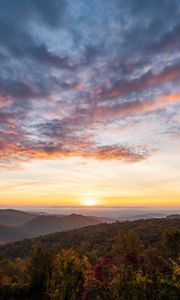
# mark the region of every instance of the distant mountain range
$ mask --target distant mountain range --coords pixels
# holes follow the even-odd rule
[[[75,214],[73,214],[62,217],[47,215],[38,216],[20,227],[24,230],[23,231],[28,233],[32,236],[38,236],[46,234],[55,233],[53,232],[63,231],[86,226],[93,225],[101,223],[101,221],[96,218],[79,215]]]
[[[109,221],[107,218],[102,218],[85,216],[76,214],[64,215],[53,215],[30,213],[25,212],[11,209],[0,210],[0,245],[5,243],[23,239],[36,237],[52,233],[59,232],[91,225],[95,225],[101,223]]]
[[[161,239],[162,233],[168,229],[175,228],[180,230],[180,219],[178,215],[176,215],[169,218],[158,218],[138,220],[130,221],[118,222],[110,223],[112,224],[103,223],[91,226],[87,226],[82,228],[59,232],[31,239],[28,239],[7,244],[1,245],[0,248],[0,255],[4,255],[13,259],[20,258],[24,258],[30,256],[31,249],[34,244],[42,245],[43,247],[48,248],[52,250],[56,253],[63,249],[70,249],[68,248],[76,249],[79,247],[85,253],[89,251],[92,255],[106,255],[110,250],[117,237],[117,234],[121,231],[125,231],[132,230],[136,232],[146,246],[152,245]],[[67,217],[71,219],[71,215]]]
[[[30,213],[22,211],[11,209],[0,209],[0,224],[3,225],[22,225],[22,224],[31,220],[37,216],[35,213]]]
[[[131,215],[127,215],[119,217],[118,220],[119,222],[123,222],[127,220],[131,221],[138,220],[146,219],[157,218],[163,218],[167,216],[167,214],[165,213],[145,213],[143,214],[139,214],[135,215],[137,214]]]
[[[70,215],[57,214],[53,215],[51,214],[36,212],[38,213],[31,212],[27,212],[11,209],[0,209],[0,244],[32,238],[43,236],[49,234],[76,229],[87,226],[96,225],[102,223],[111,223],[117,221],[122,222],[127,220],[130,221],[142,219],[159,218],[165,217],[165,215],[157,213],[158,214],[152,213],[139,215],[129,216],[120,217],[115,219],[104,217],[89,216],[85,216],[80,214],[68,214]],[[180,217],[180,215],[176,214],[167,216],[167,218],[176,218]]]

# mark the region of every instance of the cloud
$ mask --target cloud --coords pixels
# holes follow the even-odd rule
[[[0,62],[1,66],[0,83],[0,163],[5,164],[32,159],[78,156],[102,160],[107,159],[119,159],[131,162],[144,160],[154,152],[149,149],[158,148],[155,139],[151,138],[147,144],[147,136],[148,128],[141,129],[142,135],[135,138],[135,134],[125,134],[124,127],[133,128],[134,120],[143,127],[143,121],[149,114],[153,115],[152,122],[160,118],[164,120],[163,125],[163,130],[156,129],[160,143],[164,139],[163,131],[168,137],[171,130],[178,131],[179,125],[176,115],[179,108],[180,59],[179,54],[179,20],[180,8],[179,1],[148,1],[117,0],[108,1],[38,0],[1,0],[0,5]],[[121,127],[117,130],[116,124],[123,128],[124,134],[121,134]],[[109,135],[104,135],[104,127],[109,131]]]
[[[180,94],[171,94],[167,95],[161,95],[152,100],[142,101],[129,101],[111,106],[101,106],[97,108],[93,117],[94,120],[106,120],[108,121],[113,119],[117,119],[121,117],[133,115],[144,114],[155,112],[158,112],[164,109],[168,106],[171,105],[180,104]]]
[[[113,87],[111,89],[104,92],[101,94],[102,99],[109,99],[117,97],[120,97],[128,95],[132,93],[138,93],[151,88],[159,87],[167,83],[175,81],[180,81],[180,64],[175,64],[177,65],[165,67],[161,73],[157,74],[153,74],[152,71],[149,71],[144,74],[138,78],[137,78],[130,80],[120,80],[114,83]]]

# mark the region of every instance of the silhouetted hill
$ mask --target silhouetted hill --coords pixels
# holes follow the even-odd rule
[[[76,228],[80,228],[86,226],[97,224],[104,222],[103,218],[98,219],[97,217],[89,217],[75,214],[67,215],[68,216],[60,215],[38,215],[10,209],[6,210],[0,210],[0,244],[1,244],[13,241],[21,240],[27,238],[37,237],[42,235],[46,235],[52,233],[64,231]]]
[[[35,237],[51,233],[68,230],[81,227],[91,225],[98,224],[101,222],[95,218],[86,217],[81,215],[72,214],[64,217],[53,216],[47,215],[49,216],[39,216],[27,223],[20,227],[25,231]]]
[[[21,240],[25,238],[30,238],[34,237],[26,232],[25,232],[20,228],[15,226],[3,225],[0,224],[0,244],[4,244],[5,243],[14,241]]]
[[[12,209],[0,209],[0,224],[5,225],[20,225],[31,220],[36,217],[36,214],[24,212],[25,211],[20,211]]]
[[[146,246],[152,244],[160,239],[162,233],[166,230],[170,228],[176,228],[180,229],[180,218],[164,218],[160,219],[153,219],[130,221],[122,222],[118,222],[110,224],[102,224],[91,226],[85,227],[80,229],[76,229],[64,232],[61,232],[41,237],[34,239],[26,240],[5,245],[0,246],[0,253],[8,256],[12,258],[25,257],[29,255],[31,247],[34,243],[37,243],[53,250],[57,252],[63,249],[83,247],[84,253],[90,251],[93,253],[94,250],[98,256],[98,254],[103,255],[107,253],[111,248],[114,242],[119,231],[122,230],[126,231],[132,229],[138,233],[140,237],[143,241]]]
[[[137,214],[132,215],[128,215],[122,216],[118,218],[118,222],[119,220],[120,222],[130,220],[128,221],[140,220],[147,219],[158,218],[162,218],[166,217],[166,214],[164,213],[144,213],[146,214],[141,214],[135,215]]]
[[[169,218],[173,219],[171,218],[175,219],[173,218],[179,218],[180,220],[180,214],[172,214],[174,215],[169,215],[165,218],[171,219]]]

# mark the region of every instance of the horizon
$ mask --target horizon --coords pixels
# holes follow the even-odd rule
[[[72,206],[37,206],[39,205],[33,206],[14,206],[0,205],[0,210],[4,210],[9,209],[25,212],[52,215],[56,215],[60,214],[65,215],[77,214],[87,216],[92,216],[116,219],[120,218],[124,218],[137,217],[142,218],[148,216],[153,217],[164,217],[170,215],[180,214],[180,207],[170,206],[154,206],[156,207],[150,206],[111,206]]]

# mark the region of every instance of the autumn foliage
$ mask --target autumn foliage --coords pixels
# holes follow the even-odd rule
[[[11,260],[2,256],[0,262],[0,299],[3,300],[95,300],[176,300],[180,299],[180,230],[176,228],[172,228],[165,231],[154,244],[144,245],[137,233],[132,230],[126,231],[120,231],[116,237],[115,241],[111,246],[107,254],[95,259],[88,251],[84,253],[81,245],[75,249],[71,249],[63,250],[58,253],[37,244],[33,245],[31,252],[31,256],[24,259]]]

